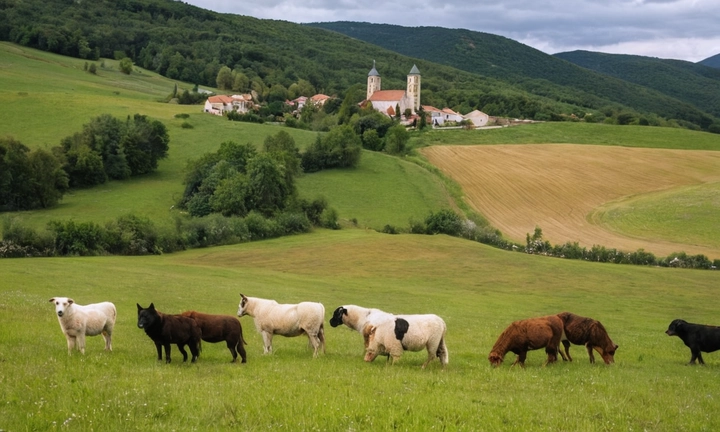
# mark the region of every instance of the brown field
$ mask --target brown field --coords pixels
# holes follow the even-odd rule
[[[655,239],[630,238],[605,229],[592,223],[587,216],[600,205],[627,197],[680,187],[720,181],[720,152],[615,147],[603,146],[556,144],[539,145],[437,146],[421,149],[428,160],[461,185],[468,203],[486,218],[508,238],[523,243],[528,233],[532,234],[536,226],[542,229],[544,239],[554,244],[577,242],[583,246],[599,245],[626,251],[634,251],[641,248],[660,256],[681,251],[691,254],[704,254],[709,257],[720,257],[720,250],[693,245],[673,243]]]

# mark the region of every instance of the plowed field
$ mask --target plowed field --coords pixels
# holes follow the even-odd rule
[[[653,149],[561,144],[539,145],[438,146],[422,149],[423,154],[446,174],[460,184],[470,205],[483,215],[508,238],[524,243],[527,232],[532,234],[536,226],[542,229],[544,238],[554,244],[577,242],[586,247],[597,245],[628,251],[633,251],[642,248],[659,256],[681,251],[691,254],[703,253],[712,259],[720,256],[720,250],[694,245],[674,243],[660,239],[633,238],[609,231],[592,223],[587,216],[600,205],[627,197],[679,187],[720,181],[720,152]]]

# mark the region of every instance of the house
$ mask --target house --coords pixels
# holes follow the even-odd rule
[[[204,112],[205,112],[217,115],[223,115],[228,112],[232,111],[236,111],[240,113],[246,113],[254,107],[254,103],[250,94],[244,94],[242,95],[234,95],[230,96],[224,95],[210,96],[207,100],[204,107]]]
[[[464,119],[472,121],[473,125],[476,127],[481,127],[485,126],[489,123],[490,117],[486,114],[478,110],[473,111],[464,115]]]
[[[373,67],[368,74],[366,100],[360,103],[365,107],[368,103],[376,110],[389,116],[396,116],[398,107],[401,115],[409,109],[413,114],[420,108],[421,75],[415,64],[407,76],[407,85],[405,90],[382,90],[381,81],[381,77],[377,70],[373,61]]]
[[[464,120],[463,116],[460,114],[447,107],[445,107],[442,111],[442,115],[445,123],[446,122],[453,122],[458,123]]]
[[[316,94],[310,98],[311,102],[318,106],[323,106],[330,98],[331,97],[323,94]]]

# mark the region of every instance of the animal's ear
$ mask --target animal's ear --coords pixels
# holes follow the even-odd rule
[[[151,303],[149,307],[147,308],[153,310],[155,309],[154,304],[155,303]]]
[[[51,298],[49,301],[50,303],[51,301],[51,303],[55,301],[55,298]]]
[[[68,299],[68,304],[73,304],[74,302],[74,300],[72,299]]]
[[[138,304],[140,303],[136,303],[138,311],[138,312],[142,310],[144,309]]]
[[[615,344],[614,347],[614,348],[616,351],[619,347],[619,345]]]

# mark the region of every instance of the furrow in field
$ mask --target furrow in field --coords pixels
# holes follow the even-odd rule
[[[544,238],[554,244],[577,242],[584,246],[600,245],[630,251],[642,248],[662,256],[673,252],[702,253],[711,257],[720,257],[720,251],[700,246],[629,237],[603,229],[587,219],[592,210],[605,203],[626,197],[685,186],[720,181],[720,152],[654,149],[562,144],[539,145],[453,146],[426,147],[422,152],[429,160],[461,185],[468,202],[507,237],[520,242],[538,226],[543,230]]]

